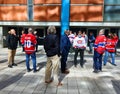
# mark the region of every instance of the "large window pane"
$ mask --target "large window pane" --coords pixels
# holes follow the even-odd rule
[[[103,0],[71,0],[71,4],[103,4]]]
[[[0,0],[0,4],[27,4],[27,0]]]
[[[58,5],[54,6],[34,6],[34,21],[60,21],[60,13],[61,9],[60,11],[61,7],[62,6],[56,6]]]
[[[0,20],[3,21],[27,21],[27,7],[25,6],[0,6]]]
[[[120,4],[120,0],[105,0],[105,4]]]
[[[120,6],[105,6],[104,20],[105,21],[120,21]]]
[[[99,6],[71,6],[70,11],[70,21],[74,22],[75,21],[88,21],[90,22],[93,21],[91,22],[96,21],[102,21],[103,20],[102,15],[103,6],[101,5]]]
[[[33,19],[33,4],[32,0],[28,0],[28,18],[31,22]]]

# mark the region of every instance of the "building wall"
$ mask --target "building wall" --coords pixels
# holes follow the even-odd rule
[[[31,15],[33,15],[32,21],[47,21],[58,22],[60,21],[61,9],[61,0],[31,0],[33,1],[31,6],[29,8],[28,1],[26,0],[0,0],[0,20],[3,21],[29,21],[29,17]],[[78,21],[102,21],[103,19],[102,12],[103,14],[103,0],[71,0],[70,11],[70,20],[71,22]],[[29,15],[28,10],[32,5],[32,7],[30,11],[30,15]],[[85,4],[87,5],[82,5]],[[10,16],[13,15],[15,16]]]
[[[48,22],[59,22],[61,18],[60,19],[61,13],[61,4],[62,0],[0,0],[0,21],[31,21]],[[120,1],[118,0],[71,0],[70,11],[70,21],[72,22],[76,21],[74,22],[113,22],[120,21]]]
[[[25,27],[30,27],[28,26],[37,27],[35,26],[46,28],[46,26],[53,25],[58,26],[58,27],[62,24],[60,23],[61,19],[61,4],[62,0],[0,0],[0,36],[4,35],[3,31],[4,32],[8,32],[9,28],[7,30],[3,29],[3,27],[5,28],[10,26],[15,27],[20,27],[18,26]],[[89,29],[90,28],[97,28],[97,30],[99,30],[98,28],[118,28],[118,33],[120,38],[120,0],[71,0],[70,9],[70,25],[71,27],[76,26],[80,28],[83,27],[84,29],[84,27]],[[1,36],[0,39],[0,44],[3,43],[2,38]],[[19,31],[19,30],[20,29],[16,30]]]

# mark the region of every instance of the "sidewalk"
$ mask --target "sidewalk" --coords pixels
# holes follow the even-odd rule
[[[87,61],[85,64],[84,68],[81,68],[79,64],[78,64],[76,69],[73,65],[73,54],[70,54],[68,58],[68,62],[67,64],[70,71],[71,72],[67,75],[61,74],[60,79],[62,80],[63,86],[57,87],[54,82],[48,85],[44,83],[45,67],[46,61],[46,57],[41,47],[40,51],[37,54],[37,63],[40,68],[40,71],[36,73],[34,73],[31,71],[30,73],[26,72],[25,60],[25,56],[23,52],[21,52],[21,48],[18,48],[17,51],[16,59],[15,59],[18,64],[18,66],[11,69],[6,66],[7,65],[7,61],[0,63],[0,90],[0,94],[120,94],[120,61],[119,56],[116,56],[116,62],[117,66],[116,67],[111,65],[112,64],[108,63],[107,66],[103,66],[103,72],[96,74],[92,72],[93,70],[92,66],[93,64],[92,55],[87,54],[87,51],[85,54],[85,58]],[[4,57],[4,59],[7,58],[7,49],[1,50],[5,53],[0,53],[0,59]],[[5,67],[4,69],[1,67]],[[4,66],[1,65],[2,63]]]

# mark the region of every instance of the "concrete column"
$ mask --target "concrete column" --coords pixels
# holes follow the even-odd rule
[[[0,26],[0,48],[3,47],[3,28],[4,27]]]

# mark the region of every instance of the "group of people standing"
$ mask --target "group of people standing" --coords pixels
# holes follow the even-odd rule
[[[77,34],[73,34],[72,31],[68,30],[65,30],[64,35],[63,35],[60,37],[56,35],[56,31],[57,33],[55,26],[49,26],[47,30],[47,34],[45,38],[44,39],[44,49],[46,53],[47,59],[45,74],[45,83],[49,84],[50,83],[54,80],[56,79],[57,81],[57,85],[59,86],[63,85],[62,84],[59,78],[60,78],[60,69],[59,71],[60,65],[60,61],[61,63],[61,73],[68,74],[69,72],[68,68],[67,67],[67,59],[70,49],[70,48],[74,50],[75,54],[74,55],[74,66],[77,67],[77,57],[79,52],[80,54],[80,65],[82,69],[84,66],[84,52],[87,46],[87,40],[89,41],[90,45],[90,51],[88,52],[92,53],[92,47],[94,46],[93,65],[94,72],[97,73],[101,71],[102,71],[102,57],[104,52],[105,52],[104,61],[104,65],[106,65],[107,60],[110,54],[112,58],[112,62],[111,63],[116,66],[115,61],[115,51],[116,45],[118,41],[118,37],[115,36],[111,33],[108,34],[108,36],[107,38],[104,34],[104,29],[102,29],[99,31],[99,35],[95,38],[93,34],[94,33],[90,33],[89,39],[86,34],[80,30]],[[21,38],[21,43],[23,47],[26,54],[26,63],[27,71],[30,72],[31,70],[29,63],[30,59],[30,55],[33,62],[33,72],[37,72],[38,70],[36,67],[36,56],[35,49],[37,42],[36,36],[33,33],[32,27],[28,29],[28,34],[23,35]],[[13,53],[14,54],[10,54],[11,52],[9,54],[8,60],[9,64],[8,67],[12,67],[12,65],[18,65],[14,63],[14,58],[13,58],[15,54],[14,52],[16,52],[17,45],[14,43],[13,43],[14,45],[9,44],[9,43],[16,42],[17,44],[17,39],[15,34],[15,30],[11,28],[10,33],[7,43],[8,43],[8,46],[9,51],[13,50]],[[10,37],[10,36],[14,36],[15,37]],[[15,41],[12,41],[13,40]],[[13,63],[10,63],[11,62]]]
[[[94,64],[93,66],[94,70],[93,72],[97,73],[102,71],[102,57],[105,52],[104,59],[103,57],[104,64],[103,65],[105,66],[108,60],[108,58],[110,55],[112,59],[111,62],[112,65],[117,66],[115,62],[115,53],[118,40],[118,38],[116,34],[110,33],[109,33],[107,37],[104,35],[105,30],[103,29],[101,29],[98,36],[96,37],[94,45],[94,58],[93,56]]]

